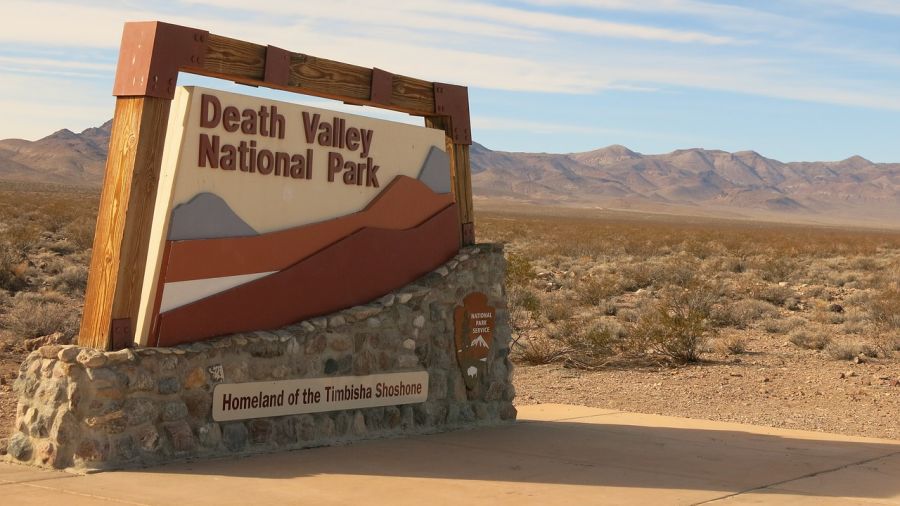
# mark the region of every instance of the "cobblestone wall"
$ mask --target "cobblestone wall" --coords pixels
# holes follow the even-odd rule
[[[238,334],[174,348],[146,348],[104,352],[72,346],[46,346],[30,354],[22,365],[15,387],[19,397],[15,428],[6,445],[8,460],[55,468],[104,469],[148,465],[189,458],[245,454],[317,446],[367,438],[433,432],[474,425],[514,421],[516,414],[508,349],[510,335],[503,280],[506,266],[499,245],[480,245],[462,250],[455,258],[413,284],[370,303],[273,331]],[[410,371],[429,371],[429,397],[425,403],[216,423],[211,416],[212,392],[215,384]],[[467,293],[482,291],[496,309],[496,328],[486,376],[472,390],[466,387],[456,361],[453,340],[453,311]]]

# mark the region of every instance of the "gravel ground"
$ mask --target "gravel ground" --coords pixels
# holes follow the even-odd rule
[[[748,353],[736,355],[709,354],[705,363],[675,367],[612,368],[595,371],[572,369],[556,364],[533,366],[517,364],[514,377],[518,405],[549,403],[573,404],[651,414],[656,414],[873,437],[900,439],[900,360],[867,359],[862,363],[834,360],[823,352],[798,348],[787,341],[787,337],[758,334],[750,337]]]
[[[675,367],[644,367],[610,368],[593,371],[566,368],[558,364],[535,366],[517,364],[514,377],[518,405],[549,403],[573,404],[635,412],[735,422],[863,436],[900,439],[900,360],[868,359],[862,363],[833,360],[824,352],[800,349],[788,342],[786,337],[757,334],[749,340],[749,352],[737,355],[708,354],[704,363]],[[0,438],[8,436],[14,422],[15,403],[12,386],[23,353],[0,340]]]
[[[18,374],[19,364],[25,355],[24,350],[14,344],[13,340],[7,333],[0,331],[0,438],[5,438],[11,432],[15,419],[17,401],[12,390],[12,385]]]

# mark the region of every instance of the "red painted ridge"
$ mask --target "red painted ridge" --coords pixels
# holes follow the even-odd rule
[[[163,282],[171,282],[229,276],[261,272],[279,271],[363,228],[406,229],[418,225],[454,201],[452,194],[437,194],[419,180],[402,175],[397,177],[362,211],[326,221],[255,236],[209,239],[170,241],[171,248]]]
[[[460,248],[457,204],[451,204],[418,226],[404,230],[363,228],[282,271],[174,309],[159,315],[158,346],[171,346],[225,334],[281,327],[301,320],[369,302],[377,297],[408,284],[452,258]]]

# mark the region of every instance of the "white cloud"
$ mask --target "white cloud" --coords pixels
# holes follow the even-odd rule
[[[637,24],[617,23],[593,17],[580,17],[467,1],[450,5],[432,0],[392,0],[312,2],[285,0],[247,4],[246,0],[190,0],[157,4],[94,3],[86,5],[57,1],[5,0],[6,11],[16,13],[16,22],[7,23],[0,35],[6,47],[0,63],[4,69],[3,108],[13,108],[20,101],[36,103],[31,90],[43,90],[44,101],[60,104],[58,110],[36,105],[47,117],[43,124],[74,127],[94,125],[111,116],[111,107],[100,114],[94,105],[81,110],[88,124],[72,120],[76,113],[70,97],[86,98],[78,102],[110,104],[109,85],[113,78],[114,56],[125,20],[161,19],[263,44],[267,43],[314,55],[436,81],[454,82],[487,89],[550,93],[591,94],[609,90],[657,92],[681,86],[798,100],[900,110],[900,95],[876,78],[859,73],[853,78],[833,73],[820,74],[809,62],[812,50],[829,51],[829,47],[815,46],[804,39],[782,47],[770,44],[732,45],[741,42],[729,36]],[[744,7],[691,0],[526,0],[544,9],[566,6],[699,16],[734,24],[749,19],[762,26],[772,16],[788,27],[784,17]],[[895,56],[831,44],[835,56],[875,64],[898,61]],[[55,55],[34,57],[8,54],[20,46],[60,48]],[[103,48],[110,55],[107,61],[97,61],[98,50],[86,55],[83,48]],[[638,44],[606,43],[608,37],[642,41]],[[68,80],[50,86],[36,75]],[[95,84],[71,85],[84,76],[93,78]],[[885,8],[880,1],[862,0],[865,5]],[[55,98],[65,88],[69,102]],[[32,80],[27,82],[10,80],[11,76]]]
[[[844,9],[866,12],[874,14],[880,14],[892,16],[900,16],[900,3],[896,0],[853,0],[849,1],[843,0],[824,0],[829,4]]]
[[[9,138],[23,138],[31,140],[46,136],[56,130],[66,128],[77,131],[96,126],[111,118],[113,113],[113,99],[106,88],[102,97],[98,95],[94,86],[81,80],[72,80],[65,78],[54,79],[32,76],[12,74],[0,71],[0,117],[5,118],[0,124],[0,139]]]

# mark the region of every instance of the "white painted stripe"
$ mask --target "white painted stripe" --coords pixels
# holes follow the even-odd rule
[[[278,271],[265,272],[240,275],[174,282],[164,284],[160,308],[160,313],[162,313],[240,285],[253,281]]]

